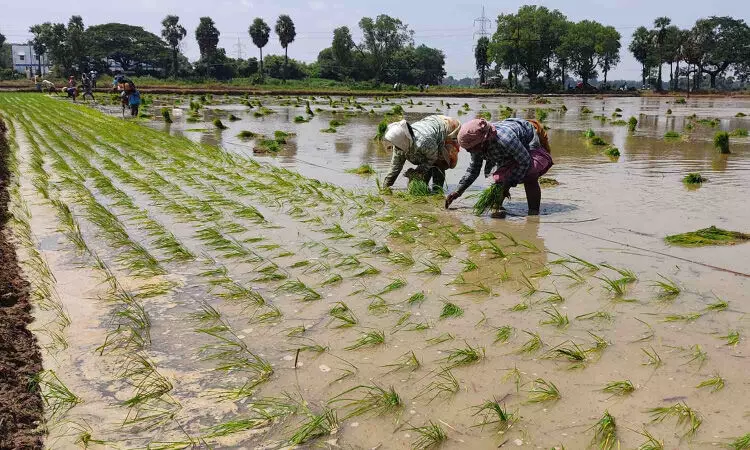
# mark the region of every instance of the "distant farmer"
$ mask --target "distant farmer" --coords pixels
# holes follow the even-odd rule
[[[386,186],[392,186],[401,172],[406,160],[418,167],[408,170],[405,175],[410,178],[417,177],[428,183],[432,180],[432,191],[441,191],[445,181],[445,170],[456,167],[459,149],[457,138],[461,125],[456,119],[440,115],[432,115],[412,124],[404,120],[390,124],[385,132],[384,140],[393,146],[393,152],[390,171],[385,178],[384,182]]]
[[[513,118],[491,124],[483,119],[475,119],[463,124],[458,137],[459,144],[471,154],[471,163],[455,191],[447,196],[445,203],[446,209],[457,198],[478,178],[484,162],[486,176],[492,173],[493,182],[503,186],[503,198],[510,198],[510,188],[522,182],[526,191],[529,215],[539,215],[541,191],[538,179],[548,171],[553,164],[547,135],[543,127],[537,121]],[[500,209],[493,217],[500,218],[505,216],[504,210]]]
[[[82,76],[82,85],[83,89],[82,100],[85,101],[87,96],[90,96],[92,101],[95,101],[95,96],[94,98],[93,91],[92,80],[85,72]]]
[[[140,104],[141,104],[141,99],[139,91],[137,90],[133,81],[121,74],[116,76],[113,81],[113,90],[117,90],[120,92],[120,96],[123,109],[123,115],[126,107],[130,109],[131,117],[137,117]]]

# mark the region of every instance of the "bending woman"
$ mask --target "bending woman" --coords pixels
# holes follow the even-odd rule
[[[510,197],[509,189],[522,182],[526,191],[529,215],[539,215],[541,191],[538,179],[548,171],[553,164],[547,135],[542,126],[537,121],[512,118],[501,122],[489,123],[483,119],[474,119],[463,125],[458,137],[459,144],[471,154],[471,163],[455,191],[447,196],[445,204],[446,209],[457,198],[478,178],[484,162],[486,177],[492,172],[493,182],[503,186],[503,199]],[[496,217],[504,217],[503,211],[499,211]]]
[[[457,138],[461,125],[456,119],[440,115],[432,115],[412,124],[404,120],[390,124],[385,133],[384,140],[393,146],[391,168],[384,181],[386,186],[392,186],[401,172],[406,161],[417,166],[414,170],[410,169],[405,175],[410,178],[412,173],[420,177],[428,184],[431,179],[433,192],[442,190],[445,180],[445,170],[456,167],[459,148]]]

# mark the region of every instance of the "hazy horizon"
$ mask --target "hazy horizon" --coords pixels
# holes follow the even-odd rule
[[[211,16],[221,33],[220,45],[232,57],[259,56],[248,35],[247,28],[255,17],[262,17],[272,29],[279,14],[289,14],[295,22],[298,37],[289,47],[289,57],[314,63],[320,50],[330,46],[333,29],[345,25],[351,29],[355,42],[359,42],[361,35],[357,24],[362,17],[386,14],[399,18],[413,30],[415,43],[442,49],[446,53],[446,74],[458,78],[475,76],[472,46],[479,27],[474,25],[474,19],[481,16],[483,4],[478,2],[461,4],[420,1],[398,2],[392,0],[351,2],[312,0],[290,0],[282,5],[278,2],[264,2],[219,0],[208,5],[190,0],[133,0],[123,7],[91,0],[77,0],[66,2],[43,1],[32,3],[15,3],[0,20],[0,32],[6,36],[7,42],[25,42],[31,38],[28,27],[41,22],[67,22],[71,15],[81,15],[86,26],[114,22],[141,26],[160,36],[161,20],[168,14],[177,14],[188,33],[182,45],[182,51],[192,61],[197,60],[199,54],[194,32],[200,16]],[[733,0],[707,4],[670,0],[658,2],[612,0],[608,2],[585,0],[573,3],[554,0],[541,2],[518,1],[512,0],[499,7],[485,4],[485,16],[491,20],[489,31],[494,34],[497,14],[514,12],[523,4],[533,4],[559,10],[573,21],[588,19],[614,26],[622,36],[621,63],[608,74],[608,79],[640,79],[640,66],[627,49],[633,32],[639,26],[651,27],[655,17],[668,16],[676,26],[690,28],[698,18],[714,15],[726,15],[748,21],[747,1]],[[263,54],[284,54],[276,35],[272,34]]]

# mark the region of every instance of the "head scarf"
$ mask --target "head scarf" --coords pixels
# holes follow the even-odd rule
[[[406,120],[403,120],[389,124],[384,135],[384,140],[390,143],[400,150],[407,151],[411,146],[413,140]]]
[[[458,135],[458,139],[459,145],[468,151],[473,151],[475,147],[481,144],[491,136],[495,135],[496,131],[493,125],[489,123],[484,119],[473,119],[462,125]]]

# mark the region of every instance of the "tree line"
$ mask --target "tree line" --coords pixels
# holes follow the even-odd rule
[[[489,77],[502,78],[500,70],[507,70],[509,88],[520,89],[520,81],[524,76],[530,90],[545,90],[566,89],[566,78],[570,73],[580,78],[585,89],[601,73],[606,87],[608,73],[620,63],[621,35],[615,28],[590,20],[571,22],[559,10],[550,10],[544,6],[524,5],[514,14],[500,14],[497,20],[497,29],[491,38],[483,37],[478,40],[474,49],[475,64],[482,85]],[[642,66],[642,85],[652,84],[659,90],[663,90],[662,67],[668,63],[670,74],[669,89],[680,90],[679,77],[693,75],[693,88],[700,89],[703,75],[710,77],[710,86],[715,89],[717,77],[726,74],[729,70],[744,84],[750,71],[750,29],[743,20],[713,16],[706,19],[699,19],[691,30],[682,30],[672,24],[668,17],[657,18],[652,29],[640,27],[635,31],[629,49]]]
[[[211,17],[201,17],[194,33],[201,57],[193,64],[180,51],[181,44],[189,32],[180,22],[179,16],[169,15],[162,20],[161,37],[134,25],[111,23],[86,27],[81,16],[73,15],[67,24],[46,22],[29,27],[33,37],[31,43],[37,55],[47,55],[59,77],[92,71],[108,72],[113,62],[125,72],[163,77],[230,79],[236,77],[254,77],[261,83],[266,75],[283,80],[311,77],[345,81],[367,81],[418,84],[439,84],[445,74],[445,57],[442,51],[422,45],[414,46],[413,33],[401,20],[383,14],[375,18],[363,17],[358,24],[364,36],[361,43],[355,43],[348,27],[337,28],[333,33],[331,46],[321,51],[316,62],[308,64],[288,58],[288,48],[296,39],[295,24],[289,15],[280,15],[273,28],[285,55],[263,55],[263,50],[271,38],[272,28],[261,18],[255,18],[248,28],[248,34],[259,53],[259,58],[237,59],[229,57],[224,49],[219,47],[220,32]]]

